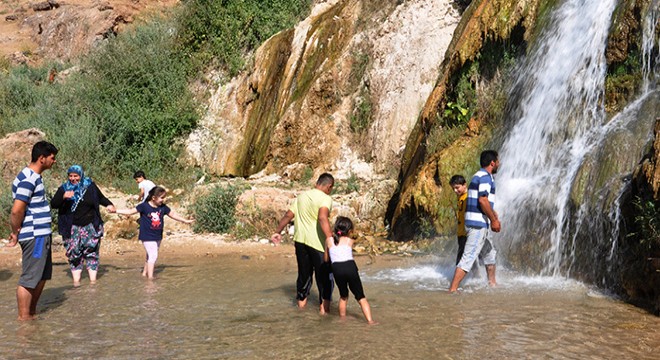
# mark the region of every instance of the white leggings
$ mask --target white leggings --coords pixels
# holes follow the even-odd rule
[[[149,263],[155,264],[156,261],[158,257],[158,250],[160,246],[161,241],[159,240],[157,241],[144,241],[142,242],[146,252],[146,262]]]

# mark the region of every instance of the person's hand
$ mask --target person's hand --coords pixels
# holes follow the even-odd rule
[[[9,247],[13,247],[17,245],[18,239],[18,233],[14,233],[12,232],[9,237],[9,243],[5,246]]]
[[[113,214],[116,213],[116,209],[114,205],[108,205],[110,206],[106,206],[108,207],[106,208],[108,212]]]
[[[187,224],[191,224],[195,222],[195,219],[189,219],[184,222]]]
[[[499,220],[495,219],[497,220],[492,221],[491,224],[491,230],[494,232],[500,232],[501,230],[501,225],[499,221]]]
[[[65,191],[63,197],[65,199],[69,199],[73,198],[74,194],[74,191],[70,190],[72,191]]]
[[[281,243],[282,235],[278,233],[279,234],[274,234],[271,236],[271,240],[276,246],[280,244]]]

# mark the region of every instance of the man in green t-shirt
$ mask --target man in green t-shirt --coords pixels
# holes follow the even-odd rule
[[[297,299],[299,308],[304,308],[313,283],[312,274],[316,278],[317,286],[319,293],[320,313],[325,315],[329,310],[333,288],[333,282],[330,277],[330,267],[329,262],[324,261],[325,239],[333,237],[329,221],[329,215],[332,208],[332,200],[330,194],[334,185],[334,179],[331,174],[325,173],[318,178],[314,189],[299,194],[279,223],[275,233],[270,239],[277,245],[281,240],[281,232],[291,220],[295,221],[294,243],[298,267],[297,290]]]

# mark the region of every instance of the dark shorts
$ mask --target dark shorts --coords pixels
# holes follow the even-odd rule
[[[349,289],[354,295],[357,301],[359,301],[365,297],[363,287],[359,275],[357,266],[354,260],[350,260],[348,261],[332,263],[332,269],[335,281],[340,293],[340,297],[343,299],[347,298],[349,294]]]
[[[22,273],[19,280],[18,285],[30,289],[36,288],[39,282],[43,280],[50,280],[52,276],[52,272],[51,235],[37,237],[31,240],[25,241],[19,243],[22,250]]]

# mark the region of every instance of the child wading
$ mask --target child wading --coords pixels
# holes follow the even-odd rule
[[[184,223],[191,224],[194,220],[184,218],[164,204],[166,194],[166,190],[159,186],[155,186],[149,193],[145,201],[134,208],[130,209],[117,209],[115,213],[126,215],[140,214],[140,219],[139,240],[142,242],[146,252],[146,260],[143,270],[142,275],[153,280],[154,267],[158,256],[158,250],[163,237],[164,217],[166,215],[173,219]]]
[[[450,185],[457,196],[457,207],[456,211],[457,225],[457,230],[458,250],[456,260],[456,266],[459,263],[464,251],[467,238],[467,234],[465,226],[465,218],[467,194],[467,187],[465,178],[461,175],[453,175],[449,182]]]
[[[358,272],[357,266],[353,258],[352,249],[354,240],[349,236],[353,228],[353,222],[348,218],[340,216],[336,220],[333,232],[333,237],[326,239],[326,248],[325,257],[329,256],[332,263],[332,269],[335,281],[340,293],[339,308],[339,313],[341,317],[346,317],[346,312],[349,292],[349,288],[356,298],[368,323],[373,324],[377,323],[372,318],[370,306],[364,294],[363,287]],[[329,261],[326,257],[325,261]]]

